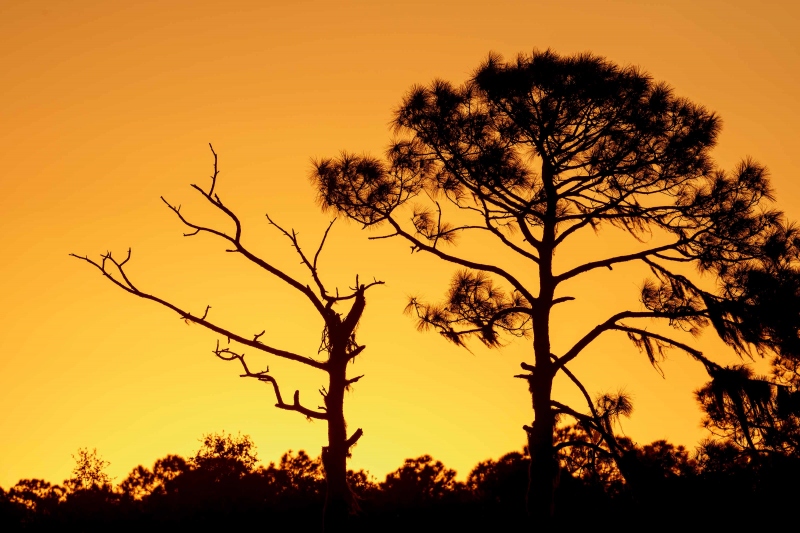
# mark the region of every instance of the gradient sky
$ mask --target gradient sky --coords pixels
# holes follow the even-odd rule
[[[380,154],[389,139],[390,115],[410,86],[441,78],[461,83],[492,50],[507,56],[549,47],[562,54],[590,51],[621,64],[635,64],[722,116],[723,130],[715,156],[724,169],[748,155],[770,167],[780,207],[793,219],[800,218],[796,126],[800,123],[798,9],[795,2],[560,2],[351,2],[177,1],[5,1],[0,2],[1,151],[0,244],[2,250],[0,355],[0,486],[7,488],[21,478],[38,477],[57,483],[69,476],[78,447],[98,448],[118,483],[138,463],[148,466],[168,453],[192,454],[204,433],[223,430],[251,435],[265,464],[291,448],[317,455],[325,440],[325,425],[276,408],[270,387],[238,377],[239,369],[212,356],[216,336],[160,307],[124,293],[68,253],[134,252],[128,271],[141,288],[198,312],[212,304],[211,317],[249,336],[263,329],[273,344],[314,354],[321,328],[311,306],[209,237],[182,238],[182,227],[158,198],[163,195],[199,220],[218,221],[188,184],[207,184],[212,162],[209,141],[220,155],[220,195],[244,219],[246,243],[296,276],[304,273],[286,240],[267,225],[264,214],[300,231],[301,242],[313,250],[331,216],[318,210],[309,180],[311,158],[337,155],[340,150]],[[321,261],[322,275],[331,285],[352,286],[355,274],[387,282],[370,290],[358,340],[368,346],[353,370],[367,375],[345,400],[349,427],[365,429],[350,464],[381,478],[407,458],[429,453],[464,476],[479,461],[521,448],[532,413],[525,382],[511,378],[532,354],[527,340],[497,350],[459,350],[434,333],[418,333],[402,310],[410,294],[439,299],[454,269],[409,250],[404,241],[367,241],[369,233],[343,220],[336,223]],[[701,368],[677,352],[663,366],[663,379],[621,334],[610,333],[574,363],[573,369],[594,393],[623,389],[634,397],[635,414],[622,427],[639,444],[662,438],[691,447],[705,436],[692,393],[706,379]],[[563,347],[614,311],[635,307],[644,271],[631,267],[600,274],[569,287],[578,300],[556,315],[555,348]],[[263,358],[288,393],[297,388],[312,405],[324,375],[292,363]],[[616,235],[602,232],[562,258],[564,265],[624,244]],[[707,331],[699,346],[720,363],[734,363],[737,358]],[[568,400],[578,399],[568,385],[558,382],[555,395]]]

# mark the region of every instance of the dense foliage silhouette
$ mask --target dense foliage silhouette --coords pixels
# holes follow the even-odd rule
[[[319,528],[318,516],[324,504],[325,481],[321,459],[311,457],[303,451],[285,453],[277,464],[260,465],[250,437],[223,433],[206,435],[197,453],[188,459],[171,454],[157,460],[151,468],[138,465],[119,484],[102,483],[85,486],[66,480],[61,486],[37,479],[23,479],[6,491],[0,488],[0,525],[3,531],[52,531],[58,529],[89,531],[131,531],[191,528],[199,531],[226,530],[258,524],[273,530],[313,531]],[[637,472],[636,483],[628,483],[617,471],[614,461],[576,462],[575,458],[562,457],[556,494],[557,509],[555,520],[565,524],[598,528],[598,522],[637,528],[658,515],[659,523],[693,528],[741,523],[762,518],[772,512],[771,524],[783,523],[774,508],[790,509],[797,493],[789,488],[800,473],[800,457],[775,453],[756,462],[730,441],[705,442],[694,453],[663,440],[640,446],[625,442],[630,466]],[[427,532],[454,530],[469,532],[513,530],[526,522],[525,495],[527,484],[528,458],[525,450],[478,463],[463,482],[457,481],[455,472],[428,455],[408,459],[380,483],[365,471],[347,471],[352,486],[361,507],[347,525],[352,531]]]
[[[591,53],[563,57],[549,50],[532,52],[507,63],[493,54],[461,86],[440,80],[410,90],[394,113],[395,139],[383,159],[349,153],[316,161],[312,175],[322,205],[364,225],[387,229],[379,238],[405,239],[415,251],[429,253],[458,268],[441,304],[410,298],[407,311],[416,316],[420,330],[433,329],[458,346],[475,337],[488,347],[499,347],[507,337],[532,337],[533,359],[521,363],[533,402],[534,423],[524,426],[531,457],[528,500],[531,528],[550,530],[559,480],[558,455],[566,447],[581,448],[612,457],[630,483],[638,483],[640,471],[630,467],[630,452],[614,435],[613,419],[630,414],[630,401],[622,395],[593,398],[567,366],[605,332],[623,332],[657,368],[669,348],[684,352],[708,370],[716,403],[701,398],[709,408],[739,409],[738,398],[746,392],[750,408],[762,411],[766,393],[754,391],[757,382],[722,393],[738,369],[726,367],[693,348],[693,335],[710,326],[739,356],[798,353],[797,259],[794,251],[795,230],[771,204],[772,194],[766,168],[747,158],[729,172],[719,168],[711,157],[722,124],[718,116],[685,98],[637,67],[622,67]],[[567,287],[571,281],[628,264],[640,264],[650,271],[632,308],[610,309],[607,319],[592,325],[564,351],[555,354],[551,340],[553,308],[576,299]],[[554,262],[591,229],[600,239],[612,232],[617,243],[620,231],[630,235],[630,251],[590,257],[581,248],[575,265]],[[573,382],[587,402],[584,407],[568,406],[552,397],[553,382],[560,373]],[[572,417],[583,431],[559,443],[556,421],[563,416]],[[731,425],[730,416],[708,412],[713,424]],[[742,424],[756,412],[732,414]],[[528,271],[519,271],[519,261],[527,263]],[[468,240],[473,248],[456,246]]]
[[[709,372],[712,379],[695,393],[706,415],[704,424],[717,439],[737,448],[752,460],[759,461],[771,455],[797,455],[800,442],[800,340],[798,333],[800,310],[800,236],[795,226],[787,225],[773,232],[763,243],[760,254],[749,261],[735,265],[721,272],[725,291],[733,297],[741,315],[753,317],[746,322],[751,325],[739,331],[741,345],[762,338],[763,344],[754,343],[761,353],[774,353],[771,376],[757,376],[746,364],[713,369]]]

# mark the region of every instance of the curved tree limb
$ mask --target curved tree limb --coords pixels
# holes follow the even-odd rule
[[[616,314],[594,328],[586,334],[576,343],[562,357],[556,357],[554,364],[556,370],[560,369],[575,357],[592,342],[604,332],[618,328],[617,321],[629,318],[676,318],[675,313],[668,313],[647,311],[643,312],[625,311]],[[703,312],[688,312],[680,316],[703,316]]]
[[[212,177],[212,183],[208,191],[195,184],[190,185],[196,190],[211,204],[226,215],[234,223],[235,231],[233,236],[215,229],[190,222],[180,211],[180,206],[173,205],[162,196],[161,200],[173,211],[182,223],[195,231],[183,235],[192,236],[203,232],[218,236],[232,244],[233,248],[227,251],[240,253],[250,261],[277,277],[303,294],[309,299],[321,315],[325,316],[324,311],[324,306],[318,297],[308,286],[301,283],[253,253],[241,243],[242,225],[238,216],[223,203],[218,194],[214,193],[218,175],[217,156],[211,144],[209,145],[214,156],[214,173]]]
[[[612,270],[612,265],[620,263],[641,260],[651,255],[656,256],[662,252],[675,249],[684,243],[681,241],[653,248],[632,254],[622,255],[592,262],[586,263],[554,277],[555,285],[577,276],[595,269],[605,267]]]
[[[244,359],[244,353],[239,354],[227,348],[220,348],[218,340],[216,348],[212,351],[218,358],[228,361],[239,360],[245,372],[239,376],[253,378],[265,383],[270,383],[273,387],[277,402],[275,407],[286,410],[296,411],[309,418],[320,419],[328,419],[327,413],[314,411],[305,407],[300,404],[299,395],[299,391],[295,391],[292,404],[288,404],[284,402],[276,379],[272,376],[268,374],[269,368],[263,371],[257,372],[250,371]]]
[[[392,225],[396,233],[412,243],[412,251],[426,251],[448,262],[466,267],[474,270],[490,272],[495,274],[505,279],[533,305],[538,301],[526,288],[523,284],[512,275],[504,270],[494,265],[480,263],[468,260],[443,252],[439,249],[426,244],[417,239],[402,228],[399,223],[390,216],[385,219]]]
[[[622,331],[632,334],[639,335],[646,338],[651,338],[656,340],[673,346],[682,350],[704,365],[707,371],[711,372],[722,368],[721,366],[705,357],[702,352],[691,347],[686,344],[662,335],[650,332],[640,328],[634,328],[619,324],[621,325],[614,325],[611,329]]]
[[[208,329],[239,343],[279,357],[299,362],[318,369],[327,370],[327,364],[309,357],[272,347],[263,343],[258,340],[259,335],[252,339],[240,335],[226,328],[221,327],[207,319],[208,307],[203,316],[197,316],[159,297],[143,292],[134,286],[124,271],[124,266],[130,258],[131,254],[130,249],[125,261],[119,262],[113,258],[110,252],[102,255],[102,261],[99,263],[85,256],[79,256],[75,254],[69,255],[85,261],[99,269],[104,276],[120,288],[131,294],[141,298],[153,301],[179,314],[181,318],[201,325]],[[122,278],[122,282],[107,270],[108,261],[115,266]]]

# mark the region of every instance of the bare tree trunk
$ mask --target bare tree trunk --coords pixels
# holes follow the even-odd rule
[[[325,504],[323,514],[323,532],[328,533],[342,533],[346,531],[348,518],[355,504],[354,496],[347,482],[347,459],[350,445],[347,441],[346,426],[343,410],[344,394],[347,385],[346,374],[347,356],[343,355],[344,361],[340,361],[339,353],[331,354],[331,363],[329,387],[325,400],[328,417],[328,446],[322,448],[322,460],[325,472],[326,482]]]

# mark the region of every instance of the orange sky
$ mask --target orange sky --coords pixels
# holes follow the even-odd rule
[[[314,248],[329,219],[317,209],[309,182],[310,158],[335,155],[341,150],[383,152],[392,111],[410,85],[438,78],[464,81],[491,49],[508,57],[547,46],[563,54],[591,51],[619,63],[639,65],[683,95],[716,111],[725,123],[715,157],[727,169],[748,154],[771,168],[780,207],[796,220],[800,165],[792,156],[800,121],[798,9],[794,3],[674,2],[660,7],[639,2],[493,2],[293,2],[291,7],[267,2],[140,1],[0,2],[2,93],[0,109],[3,193],[0,197],[3,320],[0,338],[0,486],[7,488],[25,476],[59,482],[68,476],[78,447],[98,448],[119,483],[136,464],[149,464],[168,453],[191,454],[203,433],[224,430],[251,434],[265,463],[291,448],[317,454],[325,439],[325,425],[276,409],[270,388],[238,377],[239,369],[212,357],[215,336],[155,305],[126,295],[69,255],[134,250],[129,272],[141,287],[199,312],[211,303],[212,317],[249,335],[265,329],[273,344],[314,354],[321,330],[311,306],[208,238],[182,239],[182,228],[159,199],[161,195],[208,220],[189,183],[206,183],[212,160],[206,143],[212,142],[220,156],[220,195],[243,217],[247,240],[262,254],[298,276],[304,275],[286,240],[268,227],[263,213],[301,232],[301,241]],[[352,285],[355,274],[387,281],[370,291],[358,338],[368,346],[354,370],[365,377],[346,400],[349,425],[365,429],[350,463],[381,478],[408,457],[429,453],[464,476],[476,462],[520,448],[532,414],[525,383],[511,377],[532,353],[524,340],[497,352],[474,346],[473,354],[450,345],[434,333],[418,334],[411,319],[401,313],[409,294],[440,298],[453,269],[392,240],[369,242],[357,225],[337,222],[322,259],[322,274],[331,284]],[[609,334],[573,365],[592,392],[625,390],[634,396],[635,414],[624,425],[625,433],[642,444],[662,437],[691,446],[704,436],[691,392],[705,381],[702,369],[677,353],[664,365],[664,380],[621,335]],[[612,312],[637,306],[637,290],[645,271],[630,267],[573,284],[570,294],[579,298],[555,316],[556,350]],[[269,366],[287,392],[298,388],[310,401],[324,382],[319,373],[272,359]],[[627,242],[605,233],[558,257],[565,265]],[[720,363],[736,360],[708,331],[700,346]],[[576,399],[566,384],[557,384],[557,396]]]

